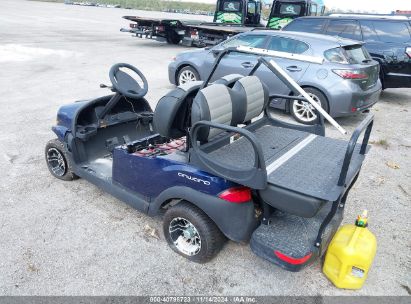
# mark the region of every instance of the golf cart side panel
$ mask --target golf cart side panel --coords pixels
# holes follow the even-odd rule
[[[136,192],[130,190],[123,187],[117,183],[113,183],[110,178],[103,178],[98,174],[90,170],[84,170],[81,165],[74,165],[73,170],[76,175],[88,181],[104,191],[110,194],[116,198],[136,209],[144,213],[147,213],[149,205],[147,198]]]
[[[195,205],[205,212],[214,222],[226,237],[234,241],[243,242],[249,240],[253,231],[257,228],[260,223],[260,215],[256,212],[254,202],[251,201],[239,204],[227,202],[215,196],[208,195],[204,193],[195,190],[187,186],[176,186],[167,189],[160,194],[149,206],[148,215],[153,216],[157,214],[164,203],[176,198],[188,201]]]
[[[235,185],[234,183],[209,174],[183,162],[174,160],[159,156],[151,157],[140,156],[129,153],[121,146],[114,149],[113,158],[113,181],[118,183],[131,190],[142,194],[148,197],[155,197],[168,188],[175,186],[183,186],[195,188],[198,191],[215,196],[226,189]],[[146,178],[148,173],[150,173],[150,179]]]

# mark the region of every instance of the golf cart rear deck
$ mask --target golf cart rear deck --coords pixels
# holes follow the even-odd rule
[[[266,117],[244,128],[252,134],[262,149],[257,149],[243,136],[232,139],[233,134],[225,135],[231,137],[231,141],[221,146],[215,143],[206,144],[199,147],[202,151],[196,152],[193,161],[199,167],[220,176],[224,175],[228,179],[257,190],[255,194],[263,208],[262,225],[255,230],[251,238],[251,248],[258,255],[289,270],[296,271],[324,253],[329,242],[341,223],[345,204],[349,191],[358,176],[367,148],[366,139],[360,147],[355,145],[361,130],[367,127],[370,132],[372,124],[372,115],[356,131],[347,147],[347,142],[297,130],[277,126],[270,118]],[[241,181],[241,174],[233,174],[235,170],[259,171],[266,175],[266,182],[258,173],[247,175],[253,178],[247,180],[246,173]],[[266,163],[258,168],[254,167],[257,150],[261,150],[260,159]]]
[[[255,190],[255,196],[263,208],[262,225],[255,230],[251,239],[251,247],[256,254],[290,270],[296,270],[322,254],[341,222],[343,210],[348,193],[358,176],[368,148],[368,142],[373,123],[373,116],[369,115],[356,129],[348,142],[323,136],[325,135],[322,109],[318,109],[318,124],[312,127],[293,125],[274,119],[268,111],[269,97],[265,87],[258,78],[252,75],[261,64],[266,65],[294,91],[294,96],[298,96],[301,88],[279,69],[261,56],[257,66],[249,75],[237,81],[232,88],[215,85],[207,86],[207,80],[193,102],[191,118],[193,125],[190,132],[191,154],[191,162],[206,171]],[[364,132],[363,142],[357,146],[359,135]],[[325,112],[327,119],[338,126]],[[246,126],[240,128],[235,127],[242,124]]]

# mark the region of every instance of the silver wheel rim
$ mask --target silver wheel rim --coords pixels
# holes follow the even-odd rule
[[[311,122],[318,118],[315,112],[315,108],[308,102],[299,100],[294,100],[293,105],[293,111],[296,117],[302,121],[307,122]],[[319,97],[311,93],[307,94],[316,102],[320,105],[321,105],[321,101],[320,101]]]
[[[182,71],[179,77],[179,84],[184,84],[190,82],[192,82],[197,80],[196,75],[192,72],[194,71],[189,70],[186,70]]]
[[[179,217],[172,219],[169,225],[169,234],[174,244],[179,251],[186,255],[191,256],[195,255],[199,253],[201,249],[201,239],[197,229],[191,222],[186,219]]]
[[[55,148],[49,148],[47,152],[47,160],[49,168],[50,168],[54,175],[61,177],[62,176],[66,173],[66,164],[63,156],[59,150]]]

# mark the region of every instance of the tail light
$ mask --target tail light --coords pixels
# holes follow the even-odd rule
[[[170,59],[173,61],[176,61],[176,56],[174,56]]]
[[[294,258],[286,255],[277,250],[274,251],[274,252],[277,257],[281,260],[289,264],[295,265],[299,265],[304,263],[310,259],[312,255],[312,253],[310,253],[307,255],[301,258]]]
[[[130,28],[136,28],[138,24],[136,23],[130,23],[129,27],[130,25]]]
[[[368,77],[369,76],[362,71],[360,70],[336,69],[333,69],[332,71],[339,76],[345,79],[367,79]]]
[[[411,57],[411,47],[407,47],[406,49],[406,53],[410,59]]]
[[[156,29],[157,31],[162,32],[166,29],[165,28],[164,26],[157,26]]]
[[[252,198],[251,193],[251,189],[247,187],[233,187],[235,188],[230,188],[224,191],[218,195],[218,197],[229,202],[238,204],[247,202],[251,200]]]
[[[191,30],[190,35],[192,39],[198,38],[198,31],[196,30]]]

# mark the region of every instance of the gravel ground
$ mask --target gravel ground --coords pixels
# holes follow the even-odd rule
[[[97,86],[101,83],[108,83],[108,70],[114,62],[128,62],[140,68],[146,76],[150,85],[148,97],[154,107],[160,97],[173,87],[167,81],[167,65],[171,57],[186,48],[133,38],[117,30],[128,23],[119,17],[126,14],[157,15],[161,13],[74,6],[50,3],[2,0],[0,6],[0,170],[2,174],[0,181],[0,295],[147,295],[151,294],[258,295],[408,295],[410,291],[410,229],[411,161],[410,157],[411,89],[386,90],[381,96],[381,100],[372,110],[376,118],[372,135],[373,147],[365,162],[359,179],[352,191],[346,208],[345,223],[353,222],[358,212],[365,208],[369,210],[371,230],[376,234],[378,241],[377,255],[365,286],[359,291],[344,291],[336,288],[322,275],[319,261],[298,273],[287,272],[253,255],[247,244],[228,243],[215,259],[204,265],[191,263],[171,251],[163,239],[150,236],[148,230],[161,228],[161,220],[143,215],[83,180],[72,182],[62,182],[51,177],[45,165],[43,150],[46,142],[54,137],[50,129],[59,106],[78,99],[98,96],[108,93]],[[351,132],[364,116],[360,115],[337,120]],[[329,127],[328,135],[342,137]]]

